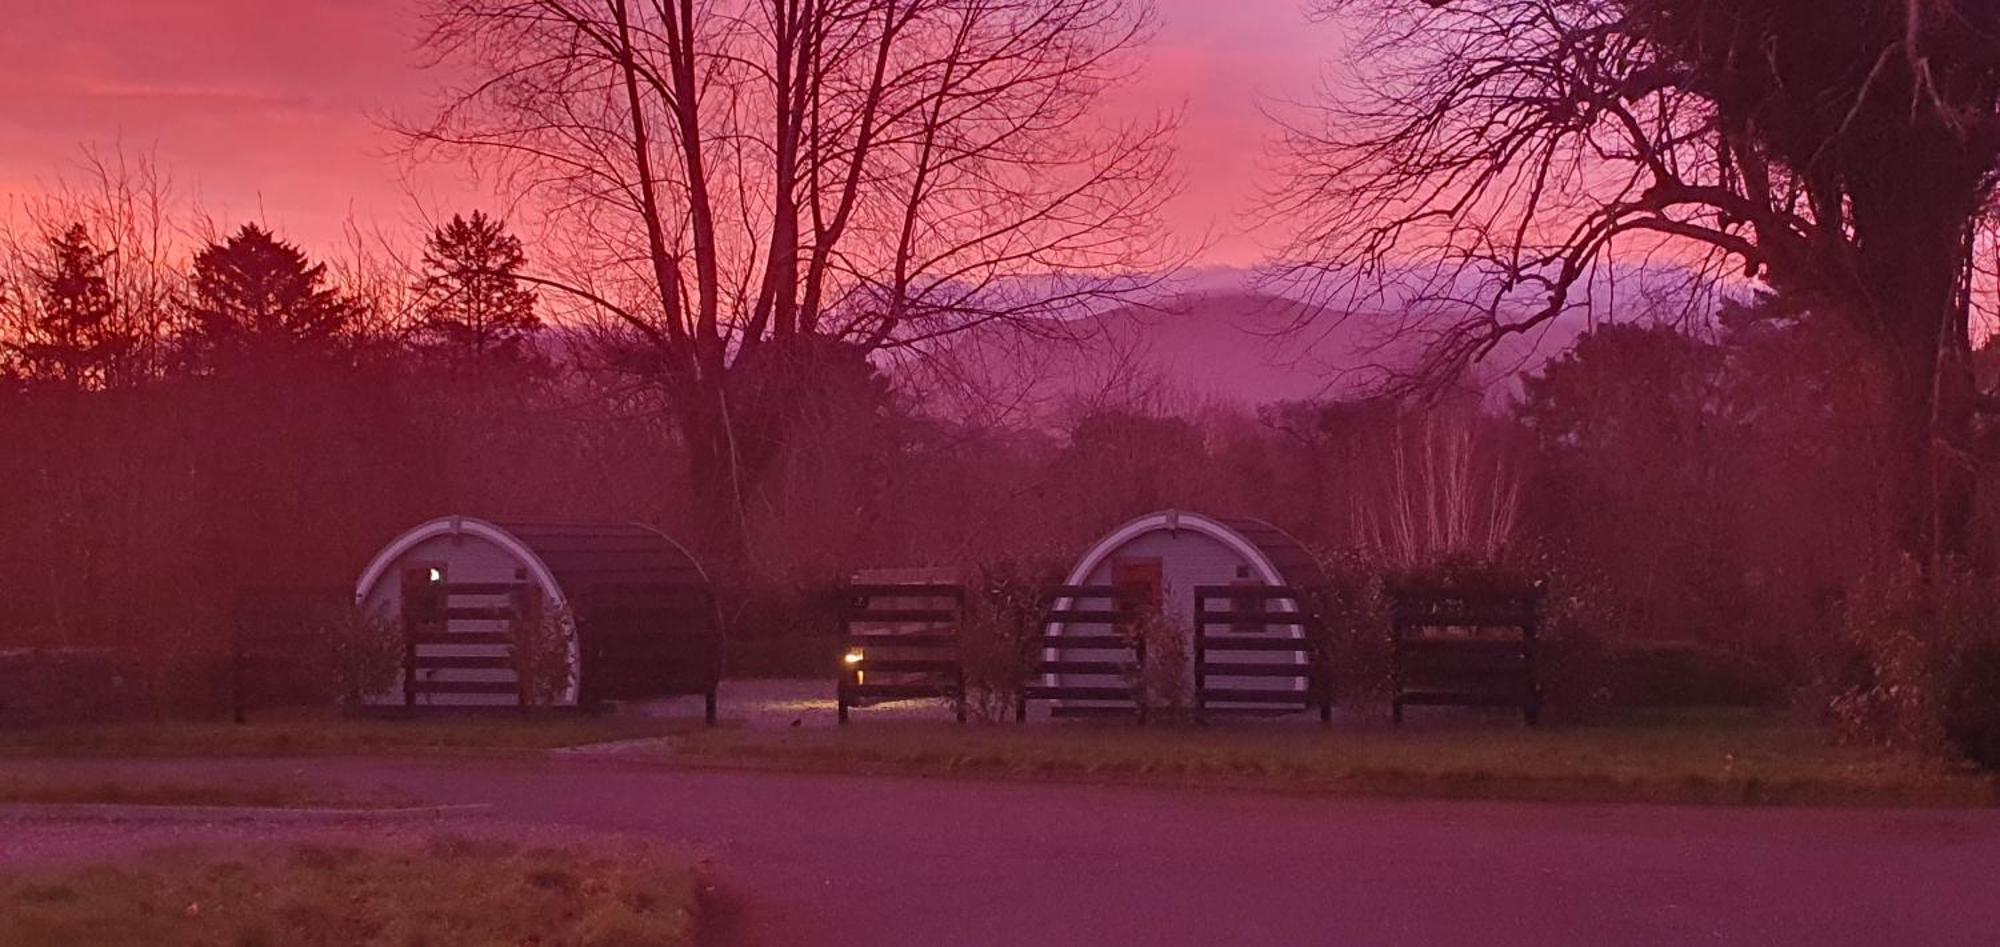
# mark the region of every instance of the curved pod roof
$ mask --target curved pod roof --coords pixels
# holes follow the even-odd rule
[[[1176,532],[1186,530],[1201,534],[1233,550],[1257,573],[1255,577],[1268,585],[1315,587],[1325,584],[1327,578],[1317,559],[1289,534],[1264,521],[1247,518],[1221,519],[1187,511],[1165,510],[1138,517],[1111,531],[1086,551],[1066,578],[1066,585],[1081,585],[1121,548],[1152,531]]]
[[[610,585],[706,585],[707,575],[688,551],[661,532],[643,524],[542,523],[488,520],[462,516],[446,516],[427,521],[401,534],[378,552],[361,574],[355,589],[356,602],[363,601],[402,556],[426,541],[441,536],[469,535],[494,543],[519,560],[551,604],[559,605],[590,589]]]

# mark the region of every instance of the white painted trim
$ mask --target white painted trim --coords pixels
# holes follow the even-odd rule
[[[520,562],[543,593],[545,606],[558,609],[568,603],[552,572],[531,548],[507,531],[488,521],[456,515],[429,520],[403,533],[377,553],[356,582],[354,599],[357,606],[363,606],[384,576],[403,556],[418,545],[435,537],[471,535],[488,541],[502,548]],[[577,701],[583,669],[580,662],[580,644],[572,624],[569,635],[570,665],[576,672],[570,686],[558,703],[572,706]]]
[[[1265,553],[1233,528],[1215,519],[1201,514],[1169,509],[1148,514],[1125,523],[1094,544],[1078,561],[1065,580],[1065,585],[1083,585],[1102,564],[1126,544],[1150,532],[1188,530],[1216,540],[1244,558],[1266,585],[1281,586],[1289,583]],[[1297,611],[1297,603],[1281,600],[1275,603],[1279,612],[1287,613]],[[1304,629],[1291,625],[1286,633],[1292,638],[1303,637]],[[1055,685],[1060,683],[1058,675],[1043,675],[1044,684]],[[1066,633],[1066,626],[1058,623],[1050,631],[1056,637]],[[1071,599],[1057,601],[1056,608],[1065,610],[1074,606]],[[1309,664],[1308,656],[1294,653],[1294,664]],[[1056,649],[1044,649],[1044,660],[1055,659]]]
[[[1080,585],[1116,550],[1141,535],[1158,530],[1173,532],[1188,529],[1214,539],[1241,555],[1258,570],[1260,579],[1269,585],[1285,585],[1286,581],[1263,551],[1227,525],[1204,515],[1175,510],[1165,510],[1137,518],[1119,527],[1088,550],[1069,574],[1065,584]]]

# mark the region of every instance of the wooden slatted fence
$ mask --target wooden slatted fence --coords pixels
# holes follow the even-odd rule
[[[1331,722],[1332,690],[1323,628],[1309,594],[1290,586],[1196,586],[1193,651],[1196,719],[1204,721],[1212,705],[1251,711],[1263,709],[1306,710],[1318,709],[1322,722]],[[1281,637],[1268,634],[1273,628],[1286,633]],[[1215,678],[1234,679],[1216,687]],[[1222,625],[1229,629],[1220,633],[1211,630]]]
[[[1149,716],[1144,687],[1146,651],[1143,639],[1131,631],[1141,614],[1131,602],[1129,590],[1107,586],[1058,586],[1045,590],[1041,597],[1044,604],[1034,633],[1024,637],[1023,646],[1031,652],[1029,677],[1016,698],[1015,721],[1024,723],[1030,701],[1088,702],[1055,708],[1058,713],[1083,713],[1130,709],[1142,723]],[[1078,633],[1077,627],[1100,630]],[[1087,606],[1088,602],[1103,602],[1107,605]]]
[[[1406,706],[1519,706],[1529,727],[1538,722],[1542,698],[1536,671],[1536,641],[1539,624],[1540,589],[1530,585],[1457,588],[1427,584],[1391,582],[1385,589],[1391,604],[1393,719],[1401,724]]]
[[[837,713],[840,724],[849,722],[850,708],[874,701],[937,698],[952,701],[958,722],[966,721],[965,678],[961,648],[961,631],[965,601],[965,588],[955,584],[928,583],[924,584],[850,584],[838,590],[840,633],[844,659],[837,682]],[[912,602],[943,602],[937,607],[912,606]],[[859,661],[844,660],[849,655],[859,655]]]

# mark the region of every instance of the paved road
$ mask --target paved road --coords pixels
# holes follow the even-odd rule
[[[215,779],[309,778],[367,791],[388,785],[443,802],[493,802],[491,813],[449,828],[522,832],[552,839],[621,835],[684,844],[714,859],[722,881],[748,905],[740,940],[757,944],[1593,944],[1992,944],[2000,941],[2000,812],[1728,809],[1298,799],[1267,795],[861,777],[682,771],[597,760],[429,763],[343,760],[219,762],[198,767]],[[0,825],[16,842],[66,832],[64,825]],[[120,764],[159,767],[186,778],[190,763]]]

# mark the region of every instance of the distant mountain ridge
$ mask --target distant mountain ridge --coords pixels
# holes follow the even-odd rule
[[[1044,326],[993,323],[952,338],[943,353],[967,379],[1015,400],[1019,410],[1044,419],[1067,408],[1097,404],[1181,409],[1200,404],[1227,404],[1248,408],[1283,401],[1361,396],[1415,365],[1425,340],[1420,326],[1403,325],[1399,311],[1408,286],[1367,301],[1369,311],[1341,311],[1264,291],[1254,272],[1211,268],[1177,277],[1168,288],[1179,293],[1154,303],[1127,305]],[[1474,369],[1468,382],[1486,391],[1490,403],[1503,403],[1517,388],[1518,378],[1565,351],[1595,320],[1657,318],[1686,296],[1690,273],[1678,269],[1629,267],[1584,286],[1578,309],[1527,334],[1509,337]]]

